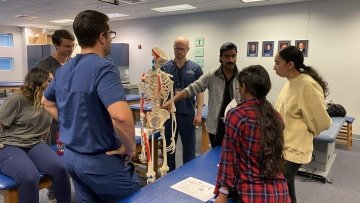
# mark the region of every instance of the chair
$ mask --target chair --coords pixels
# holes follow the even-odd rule
[[[19,197],[17,189],[17,186],[15,181],[9,177],[1,173],[0,174],[0,194],[3,195],[4,199],[4,203],[18,203],[19,201]],[[45,175],[41,174],[40,177],[39,190],[50,187],[52,184],[50,178]]]

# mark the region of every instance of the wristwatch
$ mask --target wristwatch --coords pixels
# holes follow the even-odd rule
[[[222,186],[219,190],[219,192],[225,195],[229,195],[229,191],[223,187]]]

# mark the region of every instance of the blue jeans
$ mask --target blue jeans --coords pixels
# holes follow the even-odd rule
[[[66,147],[64,155],[66,168],[72,178],[76,194],[77,202],[98,203],[102,202],[107,203],[117,202],[122,198],[139,189],[139,181],[137,175],[134,170],[134,166],[130,162],[129,165],[125,165],[121,156],[115,155],[110,156],[103,153],[93,154],[89,155],[77,153]]]
[[[58,203],[67,203],[71,202],[71,194],[70,181],[67,173],[66,172],[63,160],[45,143],[40,143],[29,149],[10,146],[0,149],[0,171],[15,180],[18,186],[19,198],[20,203],[39,203],[39,183],[40,177],[39,170],[49,175],[53,186],[55,195]]]
[[[183,154],[182,155],[184,164],[189,161],[195,158],[195,149],[196,141],[195,126],[193,125],[194,115],[184,114],[177,113],[176,116],[177,123],[177,127],[175,137],[175,141],[176,143],[179,133],[181,140],[183,149],[182,150]],[[165,134],[166,138],[167,146],[169,146],[171,141],[170,139],[172,134],[171,133],[172,130],[171,125],[171,119],[168,119],[165,123]],[[176,167],[175,156],[175,152],[171,154],[168,151],[167,155],[167,159],[169,168],[169,172],[175,169]]]

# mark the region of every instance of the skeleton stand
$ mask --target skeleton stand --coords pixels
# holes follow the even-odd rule
[[[154,47],[152,51],[154,57],[153,62],[153,68],[141,77],[141,82],[139,85],[139,89],[141,97],[140,119],[142,127],[141,131],[142,135],[142,151],[140,155],[140,160],[144,163],[148,162],[147,181],[149,183],[155,181],[156,171],[155,173],[153,163],[154,153],[158,153],[158,149],[154,149],[154,133],[159,130],[163,145],[162,152],[164,161],[160,170],[161,177],[168,172],[169,168],[167,164],[167,152],[175,153],[175,138],[176,127],[175,106],[173,100],[173,82],[170,75],[160,70],[160,68],[167,60],[167,56],[161,49]],[[171,143],[167,148],[164,130],[164,124],[166,120],[170,118],[169,111],[160,108],[167,101],[169,94],[172,102],[171,114],[172,120],[172,132]],[[143,107],[145,100],[152,105],[151,111],[144,114]],[[149,144],[149,138],[144,130],[146,127],[148,135],[151,135],[151,151]]]

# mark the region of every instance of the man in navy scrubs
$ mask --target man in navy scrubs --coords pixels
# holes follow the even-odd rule
[[[175,103],[176,109],[176,114],[177,128],[175,136],[175,142],[180,134],[183,149],[182,154],[184,164],[189,161],[195,158],[196,135],[195,131],[195,127],[202,123],[201,122],[202,111],[204,100],[204,93],[202,92],[192,97],[187,98],[181,101]],[[176,94],[198,79],[199,79],[203,72],[200,66],[190,60],[186,60],[186,55],[190,48],[188,39],[184,37],[177,37],[174,42],[174,51],[175,59],[167,62],[161,69],[165,72],[171,75],[174,82],[173,86],[175,94]],[[165,126],[166,143],[169,145],[171,143],[172,127],[171,119],[166,121]],[[169,153],[167,154],[169,170],[170,172],[176,168],[175,153]]]
[[[62,68],[58,70],[55,78],[45,92],[42,103],[52,116],[59,121],[60,139],[65,145],[64,158],[67,170],[73,181],[76,193],[77,202],[116,202],[123,197],[139,189],[138,180],[133,166],[130,161],[135,154],[135,136],[134,123],[131,111],[126,101],[124,90],[121,83],[119,70],[109,61],[103,58],[110,53],[112,39],[116,37],[116,32],[110,30],[108,23],[109,19],[107,15],[94,10],[86,10],[77,15],[72,25],[82,51],[65,64]]]

